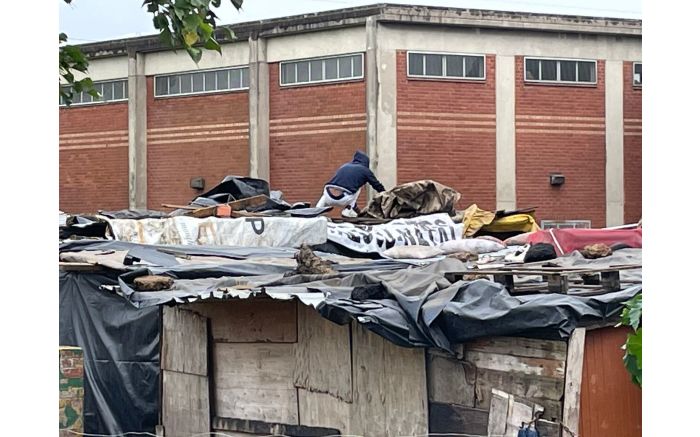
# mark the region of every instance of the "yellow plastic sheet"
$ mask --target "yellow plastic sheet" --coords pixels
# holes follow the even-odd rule
[[[472,204],[465,210],[463,222],[464,225],[463,238],[471,237],[483,227],[493,222],[495,218],[495,213],[493,212],[480,209],[476,204]]]
[[[534,217],[529,214],[516,214],[500,218],[496,218],[494,212],[483,210],[479,208],[476,204],[472,204],[465,210],[463,222],[464,226],[463,237],[466,238],[471,237],[481,230],[497,233],[516,232],[530,232],[540,230]]]

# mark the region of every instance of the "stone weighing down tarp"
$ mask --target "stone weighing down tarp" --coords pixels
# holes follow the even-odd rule
[[[227,219],[214,217],[204,218],[184,217],[180,216],[163,219],[145,219],[139,220],[117,219],[108,219],[115,240],[144,244],[207,245],[252,247],[298,247],[305,243],[309,245],[326,243],[327,219],[323,217],[312,218],[258,217]]]
[[[447,241],[454,240],[462,238],[463,224],[455,224],[448,214],[434,214],[408,219],[397,219],[384,224],[374,225],[360,225],[348,223],[328,223],[327,229],[328,235],[328,240],[360,253],[381,253],[395,246],[420,245],[427,246],[436,246]]]

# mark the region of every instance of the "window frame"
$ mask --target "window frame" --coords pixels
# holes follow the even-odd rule
[[[431,51],[425,51],[411,50],[406,52],[406,74],[408,78],[415,79],[432,80],[455,81],[480,82],[485,82],[487,78],[486,54],[466,53]],[[442,56],[442,68],[447,74],[447,56],[480,57],[483,61],[483,77],[480,78],[459,76],[438,76],[425,74],[421,75],[411,74],[409,69],[410,63],[410,54],[427,55],[437,55]],[[425,61],[423,64],[423,71],[427,70]],[[466,64],[463,59],[463,69],[466,69]]]
[[[93,85],[103,85],[106,83],[112,83],[112,89],[114,92],[114,84],[117,82],[124,82],[125,97],[119,99],[105,100],[86,102],[74,102],[69,106],[65,103],[59,103],[59,107],[68,107],[68,108],[80,106],[98,105],[127,102],[128,100],[128,78],[121,78],[117,79],[100,80],[93,82]],[[68,86],[68,84],[61,84],[60,87]]]
[[[250,71],[248,74],[249,84],[240,88],[221,89],[217,89],[216,82],[213,90],[205,90],[206,83],[204,78],[204,74],[212,72],[217,73],[215,72],[226,70],[242,70],[249,69],[249,65],[241,65],[237,66],[230,66],[205,69],[191,70],[160,74],[153,76],[153,97],[156,99],[160,99],[174,97],[184,97],[189,96],[222,93],[227,93],[245,91],[249,90],[250,84]],[[182,92],[170,94],[158,95],[156,93],[156,83],[159,78],[177,76],[192,75],[202,73],[202,91],[192,91],[184,93]],[[243,83],[243,75],[241,72],[241,86]],[[216,81],[218,81],[218,74],[214,75]],[[167,89],[169,90],[170,82],[168,81]],[[194,89],[194,84],[192,83],[191,89]],[[181,82],[179,87],[182,89]],[[229,82],[230,80],[230,72],[229,74]]]
[[[640,61],[636,61],[632,62],[632,86],[636,88],[640,88],[643,86],[643,82],[638,84],[635,83],[635,67],[638,65],[642,66],[642,62]]]
[[[599,74],[597,69],[598,65],[597,59],[571,58],[541,57],[537,56],[523,56],[523,83],[557,85],[594,86],[598,86],[598,78]],[[574,81],[553,80],[533,79],[527,79],[527,60],[548,61],[557,61],[557,77],[561,77],[561,66],[560,61],[565,61],[576,62],[576,74],[578,78],[578,62],[592,62],[594,65],[595,77],[595,81],[590,82]],[[539,67],[540,78],[542,74],[541,62],[540,62]]]
[[[365,52],[352,52],[337,55],[333,55],[294,59],[279,61],[278,70],[278,83],[280,87],[311,86],[319,84],[342,82],[363,81],[365,78]],[[311,80],[311,61],[325,61],[331,59],[350,58],[352,71],[354,74],[354,66],[352,62],[352,57],[359,55],[361,60],[360,76],[355,77],[330,79]],[[284,65],[295,64],[295,79],[298,74],[298,69],[296,63],[309,62],[309,81],[288,83],[282,83],[282,70]],[[325,62],[322,62],[322,76],[325,76]],[[339,61],[337,61],[337,74],[340,75],[340,68]]]

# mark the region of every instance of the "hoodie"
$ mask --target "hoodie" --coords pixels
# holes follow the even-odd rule
[[[369,183],[377,192],[381,192],[386,191],[384,187],[377,179],[373,173],[369,168],[369,157],[364,153],[360,151],[356,151],[353,158],[352,162],[344,164],[339,168],[333,178],[326,185],[335,185],[346,189],[354,193],[361,189],[365,183]]]

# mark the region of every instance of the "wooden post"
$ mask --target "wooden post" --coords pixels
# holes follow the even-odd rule
[[[580,414],[580,399],[582,375],[584,356],[585,336],[586,332],[585,328],[576,328],[569,339],[566,368],[564,400],[564,407],[562,420],[562,424],[577,436],[578,436]]]

